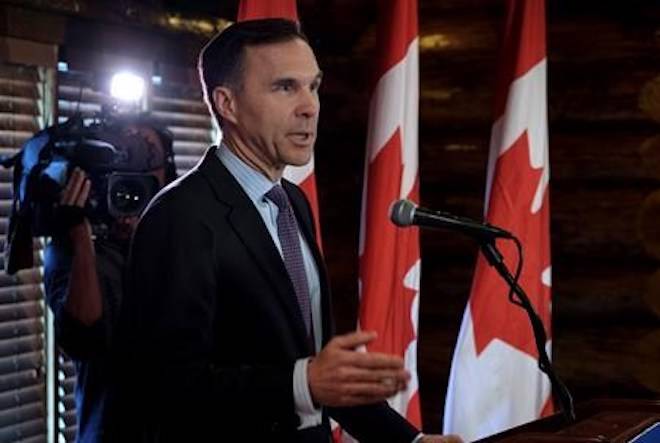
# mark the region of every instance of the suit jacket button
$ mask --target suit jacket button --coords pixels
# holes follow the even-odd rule
[[[279,422],[273,422],[271,425],[271,432],[273,433],[277,433],[279,432],[281,427]]]

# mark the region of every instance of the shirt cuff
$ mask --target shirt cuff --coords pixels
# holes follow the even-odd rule
[[[307,369],[310,358],[298,359],[295,364],[293,374],[293,387],[294,401],[296,412],[300,419],[300,424],[299,429],[320,425],[322,422],[322,413],[321,408],[316,408],[313,403],[309,389],[307,374]]]
[[[413,440],[411,443],[417,443],[421,442],[421,440],[424,436],[424,434],[420,432]]]

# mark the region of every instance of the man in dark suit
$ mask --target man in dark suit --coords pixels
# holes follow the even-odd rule
[[[452,437],[424,436],[384,402],[404,387],[409,377],[399,357],[355,350],[376,337],[372,332],[359,332],[333,337],[330,297],[324,263],[317,247],[310,206],[298,187],[281,178],[285,165],[305,165],[312,157],[319,112],[318,90],[322,76],[311,49],[295,23],[281,18],[235,23],[209,42],[200,55],[199,67],[207,101],[223,132],[222,145],[210,149],[196,168],[158,194],[140,221],[133,242],[127,282],[129,291],[122,308],[118,362],[122,368],[116,407],[117,441],[254,441],[329,442],[329,416],[363,442],[457,441]]]

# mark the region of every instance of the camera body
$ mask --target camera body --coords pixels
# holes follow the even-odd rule
[[[60,125],[52,126],[39,132],[24,144],[20,161],[20,176],[17,196],[19,212],[29,213],[33,236],[52,236],[58,229],[58,209],[60,194],[76,166],[85,171],[91,182],[90,195],[84,211],[96,235],[107,235],[112,224],[117,218],[138,216],[160,188],[158,180],[153,174],[153,170],[165,167],[166,159],[161,148],[158,152],[136,131],[132,132],[127,129],[135,125],[135,121],[124,116],[120,118],[106,115],[87,124],[79,117],[75,117]]]

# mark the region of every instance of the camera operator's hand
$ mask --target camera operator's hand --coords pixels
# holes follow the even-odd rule
[[[91,184],[84,171],[78,167],[75,167],[64,189],[61,194],[60,203],[61,205],[65,205],[83,207],[89,195]]]
[[[83,209],[89,196],[91,183],[81,168],[75,168],[61,194],[60,201],[56,216],[60,231],[69,237],[73,251],[69,289],[65,306],[70,315],[84,325],[89,326],[101,318],[102,314],[102,301],[96,268],[96,261],[91,226],[84,214]]]
[[[61,233],[66,233],[74,240],[82,236],[87,236],[91,238],[91,228],[88,221],[85,217],[83,209],[88,199],[91,187],[91,182],[82,169],[76,167],[73,171],[65,187],[61,193],[59,205],[56,215],[56,222]]]

